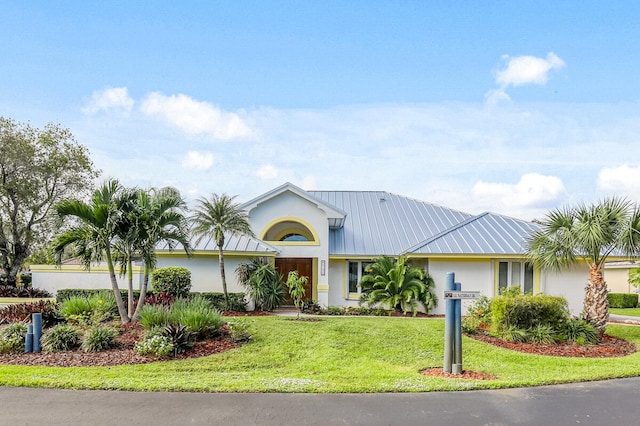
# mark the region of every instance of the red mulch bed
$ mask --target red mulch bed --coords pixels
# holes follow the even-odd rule
[[[575,343],[559,343],[551,344],[529,343],[520,343],[508,342],[485,334],[480,333],[473,335],[468,335],[468,337],[496,346],[521,352],[539,355],[569,357],[594,358],[617,357],[628,355],[637,351],[636,345],[630,342],[610,336],[604,335],[600,342],[594,345],[579,345]],[[422,370],[421,374],[432,376],[476,380],[490,380],[498,378],[488,374],[478,372],[465,370],[459,375],[444,372],[442,367],[435,367]]]

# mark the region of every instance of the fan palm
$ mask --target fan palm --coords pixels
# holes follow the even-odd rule
[[[585,261],[590,269],[585,291],[583,318],[595,326],[600,334],[604,333],[608,317],[607,287],[603,275],[603,267],[609,256],[613,254],[629,257],[636,257],[640,252],[640,210],[630,202],[619,198],[611,198],[594,205],[580,205],[576,207],[560,209],[549,212],[543,220],[539,221],[540,227],[528,240],[526,249],[531,262],[543,269],[559,271]]]
[[[250,226],[247,213],[241,209],[239,204],[234,202],[235,196],[232,197],[225,194],[220,195],[213,193],[209,199],[203,197],[197,200],[197,205],[194,214],[191,219],[193,226],[192,230],[193,234],[197,236],[196,244],[198,244],[205,238],[213,238],[218,249],[219,266],[226,306],[229,306],[228,292],[227,287],[224,263],[224,255],[223,250],[225,242],[225,234],[231,235],[242,234],[254,236]]]
[[[410,309],[415,316],[419,305],[422,304],[427,313],[438,303],[434,293],[435,283],[426,271],[418,267],[413,267],[408,264],[406,257],[401,256],[396,260],[387,256],[379,256],[372,264],[368,266],[360,283],[362,291],[361,301],[370,305],[385,305],[397,311],[407,313]]]

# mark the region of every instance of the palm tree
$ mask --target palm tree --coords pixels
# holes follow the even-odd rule
[[[204,238],[208,237],[213,238],[218,248],[219,258],[219,266],[226,306],[229,306],[227,286],[225,273],[223,248],[225,241],[225,234],[235,235],[242,234],[253,236],[253,233],[249,224],[247,213],[241,209],[239,204],[234,202],[235,196],[232,197],[225,194],[220,195],[213,193],[209,199],[203,197],[197,200],[197,206],[191,220],[193,224],[192,233],[197,236],[196,244],[199,244]]]
[[[157,243],[165,242],[170,251],[180,244],[187,255],[191,255],[191,247],[189,239],[188,222],[183,213],[186,209],[186,203],[177,190],[170,187],[158,189],[152,188],[147,191],[139,191],[137,199],[137,214],[133,215],[135,232],[133,240],[140,256],[144,263],[144,277],[138,304],[132,316],[132,321],[136,321],[144,303],[150,275],[156,265],[156,249]]]
[[[590,268],[589,276],[585,289],[583,318],[595,326],[600,335],[604,333],[608,317],[607,287],[603,277],[603,266],[611,254],[635,258],[640,252],[640,209],[628,201],[614,197],[592,205],[580,205],[576,207],[559,209],[549,212],[543,220],[539,221],[540,228],[528,239],[526,248],[530,261],[542,269],[561,271],[584,261]]]
[[[90,203],[77,200],[66,200],[59,203],[54,207],[60,218],[72,217],[76,219],[76,223],[56,238],[53,247],[54,256],[59,264],[66,247],[73,247],[73,255],[81,259],[85,268],[89,269],[92,263],[106,261],[113,290],[118,310],[122,323],[128,323],[129,319],[116,280],[113,256],[113,242],[120,231],[123,221],[123,207],[132,201],[132,193],[125,190],[117,180],[111,179],[106,182],[98,189],[94,193]]]
[[[401,256],[396,260],[387,256],[379,256],[372,264],[368,266],[360,283],[362,291],[362,295],[360,301],[372,305],[383,304],[397,311],[406,313],[410,309],[415,316],[418,305],[422,303],[427,313],[438,303],[434,293],[434,280],[422,268],[410,266],[405,256]]]

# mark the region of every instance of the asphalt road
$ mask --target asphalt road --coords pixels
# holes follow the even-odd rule
[[[640,397],[640,377],[596,382],[503,390],[456,392],[440,392],[413,394],[256,394],[152,393],[108,391],[85,391],[0,387],[0,425],[285,425],[556,425],[612,425],[619,426],[640,424],[638,401]]]

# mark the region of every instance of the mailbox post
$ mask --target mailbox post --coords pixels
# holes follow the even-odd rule
[[[447,373],[462,374],[462,339],[461,316],[461,299],[479,299],[481,293],[477,291],[461,291],[461,283],[455,283],[455,273],[448,273],[444,293],[444,298],[446,302],[445,311],[445,331],[444,354],[444,360],[443,371]]]

